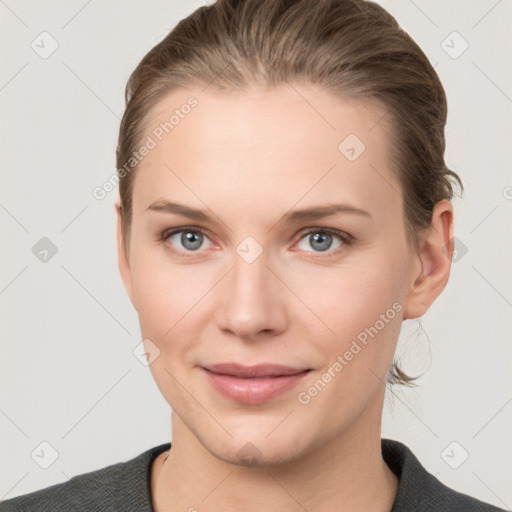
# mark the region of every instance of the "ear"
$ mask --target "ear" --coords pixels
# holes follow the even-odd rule
[[[454,249],[453,236],[453,207],[446,198],[435,204],[432,215],[431,226],[421,233],[418,252],[415,256],[421,269],[419,275],[412,277],[415,279],[405,300],[404,311],[404,319],[417,318],[425,314],[431,305],[444,289],[448,281],[451,267],[451,261]]]
[[[132,287],[131,274],[130,262],[124,246],[123,227],[123,210],[119,200],[115,204],[117,219],[117,241],[118,263],[121,277],[130,300],[134,306]]]

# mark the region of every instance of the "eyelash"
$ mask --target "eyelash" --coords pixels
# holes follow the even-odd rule
[[[323,252],[319,251],[308,251],[315,257],[327,258],[337,256],[346,246],[350,246],[354,242],[354,238],[348,233],[331,228],[321,228],[310,228],[300,233],[299,241],[308,235],[315,234],[328,234],[338,237],[343,243],[333,250]],[[207,232],[203,229],[199,227],[189,226],[184,226],[186,227],[175,228],[163,231],[159,237],[159,242],[166,242],[172,236],[178,233],[187,232],[200,233],[209,238]],[[174,253],[184,257],[193,257],[193,253],[198,251],[188,251],[184,253],[171,248],[169,249]]]

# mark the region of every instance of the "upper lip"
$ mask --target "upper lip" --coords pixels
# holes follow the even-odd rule
[[[307,368],[301,368],[272,364],[262,364],[251,366],[246,366],[235,363],[224,363],[205,366],[203,368],[213,373],[233,376],[241,378],[262,377],[266,377],[287,376],[302,373],[310,369]]]

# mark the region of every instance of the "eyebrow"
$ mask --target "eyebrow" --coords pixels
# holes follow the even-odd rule
[[[330,204],[298,210],[294,210],[287,213],[281,218],[280,222],[291,223],[298,223],[306,221],[313,221],[339,213],[353,214],[371,218],[371,214],[367,211],[345,204]],[[183,216],[198,221],[208,222],[213,220],[204,210],[195,209],[178,203],[160,200],[150,204],[146,210],[175,214]]]

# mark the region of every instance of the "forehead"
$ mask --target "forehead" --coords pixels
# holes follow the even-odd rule
[[[139,166],[134,189],[134,210],[168,194],[186,195],[194,205],[200,207],[199,197],[222,203],[231,198],[244,199],[246,205],[278,204],[287,209],[299,200],[303,203],[355,198],[362,203],[379,205],[399,198],[399,186],[389,160],[391,134],[385,109],[379,102],[359,99],[341,99],[318,87],[293,84],[285,84],[274,88],[255,87],[242,91],[218,91],[211,87],[180,89],[168,94],[151,112],[146,122],[144,140],[153,140],[154,146]]]

